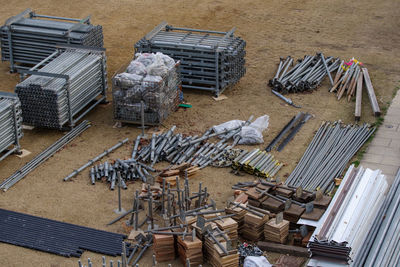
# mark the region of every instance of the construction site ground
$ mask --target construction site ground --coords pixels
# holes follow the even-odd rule
[[[369,71],[381,108],[385,110],[400,79],[400,30],[400,2],[393,0],[376,1],[372,0],[361,1],[298,1],[260,0],[252,1],[208,0],[202,1],[172,0],[160,1],[151,0],[49,1],[5,1],[1,2],[0,19],[1,23],[29,7],[41,14],[79,18],[92,14],[92,23],[103,25],[104,43],[107,50],[107,66],[109,80],[118,68],[133,58],[133,44],[163,20],[175,26],[224,31],[237,27],[236,34],[247,41],[246,74],[237,85],[224,91],[228,99],[218,102],[212,99],[211,93],[195,91],[184,91],[185,100],[194,107],[180,110],[170,115],[159,129],[164,130],[176,124],[178,133],[199,134],[213,125],[234,119],[246,120],[251,114],[258,116],[266,114],[270,116],[269,128],[264,132],[264,144],[255,147],[264,148],[289,120],[300,110],[314,115],[281,153],[273,152],[274,156],[286,164],[277,174],[283,179],[293,170],[322,121],[340,120],[346,123],[354,123],[354,101],[337,100],[334,94],[328,92],[329,84],[328,78],[315,92],[288,96],[303,109],[297,109],[285,104],[271,93],[267,85],[268,81],[275,73],[280,57],[290,56],[298,58],[321,51],[326,55],[348,59],[354,57],[365,63]],[[63,182],[62,178],[78,167],[124,138],[130,138],[130,142],[105,159],[130,157],[132,142],[140,132],[137,126],[125,125],[121,128],[114,128],[112,103],[94,108],[86,118],[92,122],[92,127],[73,141],[8,191],[0,193],[0,207],[2,208],[109,231],[124,232],[123,221],[107,227],[107,223],[116,216],[113,211],[117,206],[117,192],[109,190],[107,184],[90,185],[87,169],[69,182]],[[0,266],[77,266],[77,258],[67,258],[6,244],[0,243]],[[64,134],[58,130],[37,129],[25,130],[21,146],[33,153],[21,159],[13,155],[0,162],[1,182]],[[248,175],[238,176],[230,173],[230,169],[207,167],[189,181],[192,186],[197,186],[201,180],[221,209],[232,194],[231,186],[239,181],[249,181],[256,177]],[[19,81],[19,74],[9,74],[9,62],[1,62],[0,67],[1,90],[12,92]],[[122,204],[125,209],[131,208],[134,191],[142,185],[139,181],[128,185],[128,190],[122,192]],[[375,123],[366,92],[364,92],[361,123]],[[90,257],[96,266],[100,266],[101,255],[85,251],[81,259]],[[139,266],[151,266],[151,253],[149,249]],[[181,266],[180,260],[176,259],[172,266]],[[110,102],[112,98],[110,89],[108,94]]]

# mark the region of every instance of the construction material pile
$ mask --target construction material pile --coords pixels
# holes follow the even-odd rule
[[[338,69],[340,63],[340,59],[336,59],[332,57],[324,57],[323,53],[318,53],[314,56],[307,55],[302,59],[297,60],[297,63],[291,68],[289,67],[293,65],[294,59],[289,56],[285,59],[281,58],[277,71],[273,79],[269,80],[269,86],[275,91],[283,94],[292,93],[296,93],[315,90],[320,85],[324,78],[328,75],[331,81],[332,79],[330,73]]]
[[[373,133],[376,130],[367,124],[361,126],[355,125],[344,125],[339,121],[334,122],[324,122],[317,132],[294,170],[290,175],[285,182],[287,185],[305,188],[305,189],[314,190],[318,188],[324,192],[330,192],[334,187],[334,179],[340,177],[346,166],[349,161],[363,145]]]
[[[228,32],[222,32],[174,27],[163,22],[135,44],[135,52],[148,53],[160,52],[169,56],[181,62],[180,72],[182,77],[183,88],[205,90],[213,92],[217,96],[223,92],[227,87],[233,85],[238,82],[245,73],[245,50],[246,42],[238,37],[234,36],[234,32],[235,28]]]
[[[71,127],[96,105],[106,100],[107,81],[106,62],[105,54],[103,49],[66,48],[58,50],[58,54],[53,54],[53,60],[48,64],[39,70],[28,72],[33,74],[17,85],[15,90],[22,103],[23,120],[25,124],[36,126],[60,129],[67,124]],[[37,64],[33,69],[36,69],[41,64]],[[99,99],[96,98],[101,95]],[[93,104],[90,103],[95,100]]]
[[[336,92],[338,101],[344,96],[347,95],[347,100],[350,101],[353,96],[356,96],[355,115],[355,120],[360,120],[361,114],[362,104],[362,99],[363,79],[368,94],[369,100],[371,104],[373,113],[376,116],[380,116],[381,112],[379,106],[371,80],[369,74],[368,69],[364,67],[362,63],[357,60],[353,58],[348,62],[342,61],[338,69],[333,83],[330,92]]]
[[[179,62],[177,63],[170,57],[161,53],[157,53],[153,54],[149,53],[138,53],[123,72],[118,74],[113,77],[113,97],[114,119],[118,121],[133,123],[141,123],[142,117],[145,124],[152,125],[160,124],[175,109],[179,103],[179,97],[181,90],[181,82],[179,72]]]
[[[21,124],[22,124],[22,117],[21,104],[16,94],[8,93],[4,92],[0,92],[0,149],[0,153],[5,152],[5,154],[0,156],[0,161],[7,157],[9,155],[15,152],[19,152],[20,148],[19,140],[23,136]]]
[[[326,212],[315,230],[315,237],[309,242],[308,247],[313,257],[314,256],[328,257],[325,259],[314,259],[319,263],[318,266],[327,266],[329,261],[333,259],[347,263],[350,259],[354,259],[358,255],[360,250],[366,251],[365,246],[367,240],[370,243],[373,239],[368,234],[369,229],[378,229],[379,225],[388,214],[381,210],[383,203],[389,204],[390,200],[384,203],[388,186],[385,177],[379,169],[375,171],[361,167],[355,168],[353,164],[347,172],[342,182]],[[388,237],[390,241],[398,231],[393,231]],[[375,264],[372,266],[396,266],[396,264],[392,265]],[[397,219],[392,229],[395,229],[399,224]],[[396,246],[398,239],[392,245],[393,250]],[[381,248],[383,252],[382,255],[386,254],[386,248]],[[384,261],[396,260],[384,257]],[[373,258],[378,260],[374,254]],[[392,219],[387,219],[386,223]],[[318,261],[326,261],[324,263]],[[309,266],[317,266],[313,264]],[[363,264],[359,266],[367,266]]]
[[[83,19],[76,19],[41,15],[37,14],[29,9],[21,13],[8,19],[0,29],[2,61],[10,61],[11,71],[14,71],[15,63],[35,65],[43,60],[48,61],[47,57],[54,53],[57,45],[67,44],[88,46],[95,47],[103,47],[103,37],[102,26],[90,24],[90,16]]]
[[[375,216],[374,220],[369,225],[371,226],[368,232],[363,233],[366,237],[361,246],[357,254],[354,258],[353,266],[357,267],[364,266],[399,266],[399,255],[400,247],[399,249],[400,232],[398,231],[400,224],[400,172],[399,170],[388,192],[384,201]]]

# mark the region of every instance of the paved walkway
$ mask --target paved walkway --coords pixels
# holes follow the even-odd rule
[[[400,90],[393,100],[384,119],[383,125],[379,129],[367,150],[361,162],[361,165],[373,169],[381,169],[383,173],[387,176],[387,181],[391,184],[400,166]]]

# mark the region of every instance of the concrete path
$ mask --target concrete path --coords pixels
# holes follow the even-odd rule
[[[400,90],[393,100],[384,119],[383,125],[379,129],[367,150],[361,162],[361,165],[373,169],[381,169],[386,176],[389,183],[392,184],[395,176],[400,166]]]

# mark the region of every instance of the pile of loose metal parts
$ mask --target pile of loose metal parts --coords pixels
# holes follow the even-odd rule
[[[21,13],[8,19],[0,29],[1,53],[2,61],[9,61],[12,73],[17,69],[26,68],[26,66],[16,65],[16,63],[23,64],[35,65],[43,61],[47,62],[51,60],[48,57],[55,51],[57,45],[70,44],[97,47],[103,47],[103,38],[102,27],[90,24],[90,16],[83,19],[78,19],[50,16],[37,14],[29,8]]]
[[[22,129],[21,104],[17,96],[12,93],[0,92],[0,153],[5,152],[0,158],[0,161],[7,157],[9,155],[13,153],[20,153],[20,145],[19,140],[23,137]]]
[[[353,59],[346,63],[342,61],[339,67],[332,85],[330,92],[337,92],[337,99],[340,100],[347,90],[347,100],[350,101],[352,96],[356,95],[355,118],[357,121],[360,120],[361,114],[362,91],[363,85],[363,78],[364,80],[367,91],[374,115],[379,117],[381,113],[368,71],[368,69],[364,67],[360,67],[361,63],[353,58]]]
[[[277,71],[273,79],[268,82],[273,91],[284,94],[291,93],[296,93],[314,90],[320,85],[325,76],[328,76],[332,84],[333,82],[330,72],[337,70],[340,64],[340,59],[336,59],[332,57],[326,57],[321,53],[319,53],[314,56],[306,55],[303,59],[299,59],[297,63],[293,67],[289,69],[290,66],[293,65],[294,59],[289,56],[285,59],[281,58]]]
[[[25,124],[36,126],[61,129],[66,124],[71,127],[98,104],[106,101],[107,79],[105,49],[99,48],[89,48],[81,47],[73,48],[66,46],[66,49],[60,49],[55,52],[48,58],[53,60],[39,70],[38,68],[45,62],[42,62],[27,71],[23,70],[19,72],[31,75],[16,86],[16,92],[22,104],[23,120]],[[100,95],[100,99],[95,99]]]
[[[216,96],[220,95],[226,88],[235,84],[244,76],[246,70],[245,65],[245,50],[246,42],[241,38],[234,36],[235,28],[228,32],[222,32],[194,29],[174,27],[164,22],[162,22],[143,38],[135,44],[135,52],[148,53],[160,52],[170,56],[181,63],[180,70],[182,78],[182,88],[205,90],[213,92]]]

